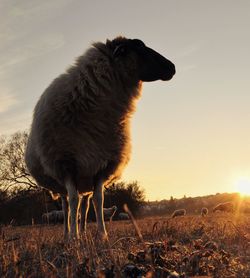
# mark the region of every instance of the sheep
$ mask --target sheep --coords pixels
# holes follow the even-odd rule
[[[42,222],[45,223],[51,224],[52,223],[54,224],[59,223],[63,223],[64,221],[64,214],[63,210],[54,210],[52,211],[51,211],[47,213],[43,213],[42,216]],[[79,213],[78,221],[80,221],[81,220],[80,215]]]
[[[56,215],[56,211],[54,210],[46,213],[44,213],[42,215],[42,222],[44,223],[53,224],[51,223],[55,224],[57,219]]]
[[[64,221],[64,212],[62,210],[58,210],[54,212],[56,213],[56,219],[57,223],[63,223]]]
[[[213,212],[221,211],[222,212],[234,212],[234,206],[232,202],[223,202],[225,203],[220,203],[213,208]]]
[[[88,211],[89,207],[89,201],[92,196],[93,195],[89,195],[91,196],[83,197],[81,205],[81,209],[80,224],[80,229],[85,233],[86,233],[87,219],[87,214],[84,212]],[[117,207],[115,206],[110,207],[112,208],[103,208],[104,218],[104,220],[108,220],[112,221],[114,215],[117,210]]]
[[[184,209],[177,209],[179,210],[175,210],[172,215],[171,218],[173,218],[186,215],[186,210]]]
[[[205,207],[204,206],[201,210],[201,216],[203,216],[203,217],[207,215],[208,215],[208,209]]]
[[[128,213],[121,212],[121,214],[120,212],[118,216],[119,220],[129,220],[129,216]]]
[[[42,222],[45,223],[50,223],[50,218],[49,213],[43,213],[42,216]]]
[[[52,211],[51,211],[47,213],[43,213],[42,216],[42,222],[45,223],[51,224],[52,223],[54,224],[58,223],[62,223],[64,220],[64,214],[62,210],[54,210]]]
[[[117,207],[115,206],[113,206],[109,208],[103,208],[104,218],[104,220],[108,220],[112,221],[113,218],[117,210]]]
[[[141,96],[142,82],[149,82],[159,80],[169,81],[175,73],[175,67],[173,63],[152,49],[146,46],[141,40],[118,37],[105,43],[97,42],[76,60],[75,64],[64,73],[55,79],[44,92],[35,106],[31,128],[25,152],[25,162],[30,173],[34,178],[38,185],[49,190],[55,199],[61,196],[64,215],[64,239],[79,239],[77,218],[82,195],[88,201],[84,202],[89,204],[89,197],[93,194],[93,201],[97,222],[97,233],[103,239],[107,239],[107,235],[104,222],[103,211],[104,194],[103,189],[119,178],[130,157],[130,118],[135,109],[135,102]],[[85,219],[88,212],[88,206],[86,204],[83,219]]]

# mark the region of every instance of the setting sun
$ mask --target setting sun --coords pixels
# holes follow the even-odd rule
[[[250,195],[250,178],[243,177],[239,179],[238,179],[235,184],[235,185],[237,192],[238,192],[242,195]]]

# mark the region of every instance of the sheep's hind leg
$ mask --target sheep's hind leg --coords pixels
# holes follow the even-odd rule
[[[89,204],[91,196],[91,194],[87,195],[82,197],[81,210],[81,218],[80,227],[80,231],[83,231],[83,233],[86,233],[87,222],[87,218],[89,209]]]
[[[69,222],[68,205],[68,201],[66,196],[61,196],[62,204],[62,208],[64,216],[64,239],[68,239],[69,226]]]
[[[78,225],[78,219],[79,203],[80,205],[79,199],[79,195],[74,184],[71,180],[67,180],[65,185],[67,190],[68,196],[69,205],[70,211],[70,229],[69,238],[72,239],[76,238],[77,239],[79,238]]]
[[[107,238],[107,233],[105,227],[104,221],[103,210],[104,196],[102,182],[98,182],[95,187],[93,194],[93,203],[95,211],[96,218],[97,224],[97,231],[101,238],[106,240]]]

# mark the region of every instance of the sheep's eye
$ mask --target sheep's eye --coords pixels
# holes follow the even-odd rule
[[[126,51],[126,49],[123,45],[121,48],[120,46],[119,52],[120,54],[124,54]]]
[[[134,39],[133,42],[133,43],[136,47],[137,48],[141,48],[145,47],[145,45],[142,41],[138,39]]]
[[[126,52],[126,46],[124,45],[120,45],[116,47],[113,54],[114,54],[115,57],[124,55]]]

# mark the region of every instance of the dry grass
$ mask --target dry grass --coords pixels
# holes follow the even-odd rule
[[[101,243],[95,236],[95,224],[89,224],[89,234],[77,242],[63,243],[62,225],[48,226],[5,227],[0,230],[0,277],[200,277],[250,277],[250,216],[242,215],[237,218],[229,214],[212,216],[205,217],[195,216],[186,216],[173,219],[163,218],[147,218],[136,222],[142,236],[138,237],[138,232],[130,221],[119,221],[107,224],[109,235],[109,243]]]

